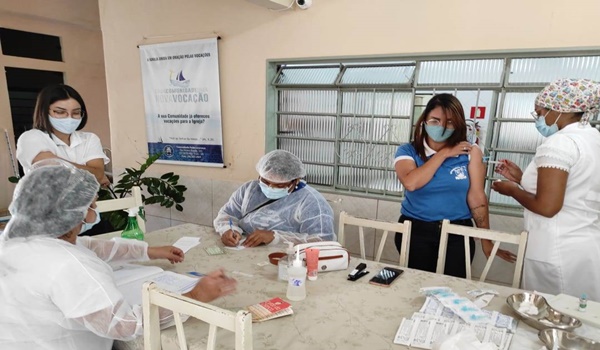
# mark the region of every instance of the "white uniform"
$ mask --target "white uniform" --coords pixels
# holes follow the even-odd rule
[[[0,349],[22,350],[45,349],[92,349],[96,350],[111,349],[113,339],[130,340],[143,333],[141,305],[129,306],[114,283],[112,269],[105,261],[122,262],[134,260],[148,260],[147,243],[131,240],[117,240],[111,241],[99,240],[88,237],[79,237],[76,245],[56,238],[46,237],[13,238],[6,241],[4,236],[0,236]]]
[[[600,302],[600,132],[588,125],[582,128],[578,123],[572,123],[548,138],[538,147],[534,160],[523,173],[521,184],[527,192],[536,193],[537,181],[537,168],[542,167],[557,168],[569,172],[563,206],[553,218],[547,218],[525,210],[524,217],[525,227],[529,232],[523,275],[523,285],[525,289],[554,294],[563,293],[578,297],[585,292],[591,300]]]
[[[51,135],[38,129],[33,129],[25,132],[18,138],[16,154],[18,160],[26,173],[28,172],[32,164],[33,159],[41,152],[48,151],[54,154],[58,157],[80,165],[84,165],[89,161],[95,159],[103,159],[105,165],[110,161],[102,150],[102,146],[99,138],[93,133],[78,131],[73,132],[70,137],[70,145],[67,145],[53,134]]]

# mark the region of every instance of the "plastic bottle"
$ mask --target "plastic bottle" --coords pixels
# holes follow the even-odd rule
[[[306,278],[307,270],[300,259],[299,249],[297,250],[295,259],[291,267],[288,268],[288,284],[286,298],[292,301],[298,301],[302,300],[306,298]]]
[[[582,294],[579,300],[579,304],[578,311],[583,312],[585,312],[587,305],[587,296],[584,292],[584,294]]]
[[[288,268],[292,266],[293,264],[295,253],[294,247],[292,242],[287,242],[288,247],[286,248],[287,262]]]
[[[122,238],[131,239],[135,239],[143,241],[144,239],[144,235],[143,231],[139,228],[136,216],[139,208],[134,207],[127,210],[128,214],[128,220],[127,225],[121,235]]]

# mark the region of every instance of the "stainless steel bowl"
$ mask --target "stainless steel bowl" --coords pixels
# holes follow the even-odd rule
[[[540,295],[528,292],[521,293],[516,293],[509,296],[506,301],[510,307],[524,322],[537,329],[542,330],[548,328],[556,328],[562,330],[571,331],[581,326],[582,324],[580,320],[574,317],[562,313],[554,309],[549,305],[544,297]],[[533,315],[525,314],[518,311],[520,304],[525,301],[533,303],[538,309],[538,315]]]
[[[574,334],[563,330],[549,328],[539,332],[538,337],[545,345],[547,349],[552,350],[600,350],[600,343]]]

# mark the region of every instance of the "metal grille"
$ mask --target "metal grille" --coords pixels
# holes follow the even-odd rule
[[[430,97],[443,91],[454,94],[463,104],[468,119],[476,111],[472,125],[477,124],[476,116],[479,108],[485,108],[486,119],[479,134],[484,140],[480,146],[491,160],[510,159],[524,169],[531,162],[536,148],[544,140],[536,130],[530,113],[534,108],[534,100],[541,87],[558,77],[584,77],[600,80],[600,56],[558,54],[554,57],[518,54],[520,56],[496,55],[485,58],[451,57],[445,60],[428,57],[412,57],[393,63],[362,64],[338,62],[323,64],[301,64],[287,65],[278,61],[279,69],[271,84],[277,95],[275,110],[277,117],[277,131],[276,138],[278,148],[288,150],[299,156],[307,167],[307,182],[336,191],[357,193],[364,196],[402,199],[403,189],[396,176],[393,162],[397,146],[411,141],[415,122]],[[488,167],[486,189],[493,210],[518,214],[521,206],[511,198],[490,191],[490,183],[497,178],[492,167]],[[598,116],[593,116],[590,122],[598,128]]]

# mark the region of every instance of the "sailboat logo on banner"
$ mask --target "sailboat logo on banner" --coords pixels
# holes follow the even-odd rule
[[[183,73],[181,69],[180,71],[176,76],[174,80],[173,77],[173,71],[170,72],[170,82],[172,86],[179,87],[186,87],[189,85],[190,81],[191,80],[184,78]]]

